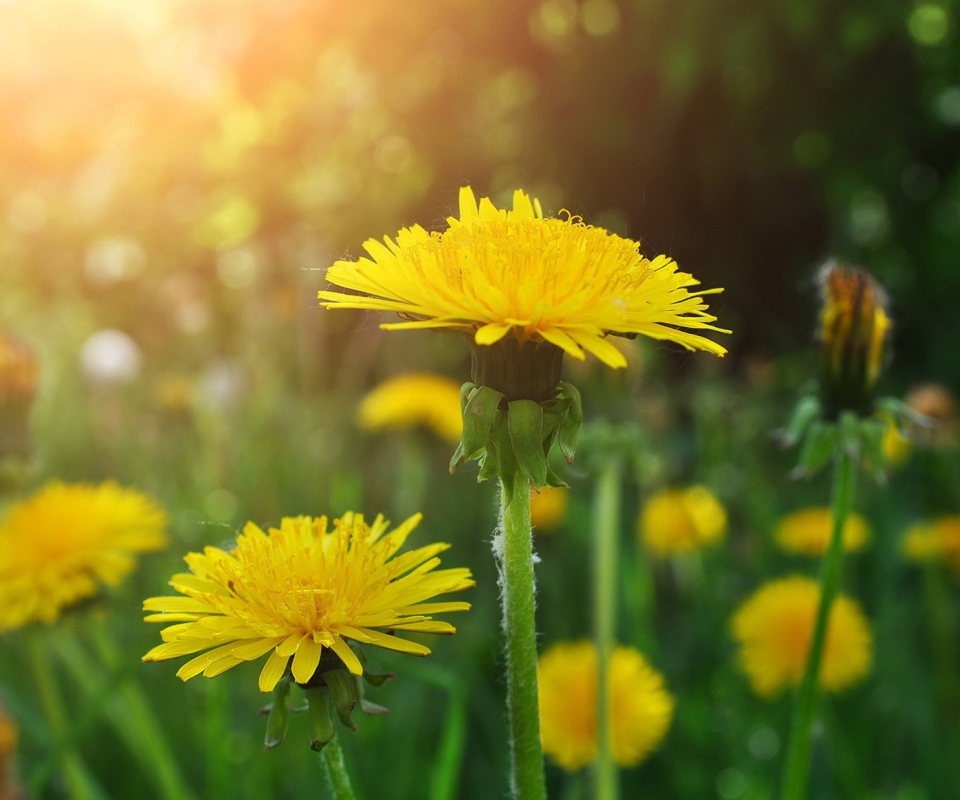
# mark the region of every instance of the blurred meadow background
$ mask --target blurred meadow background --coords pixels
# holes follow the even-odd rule
[[[426,516],[410,543],[451,542],[443,564],[470,567],[477,581],[455,636],[431,640],[432,657],[378,654],[380,664],[400,676],[367,695],[393,715],[362,718],[340,737],[359,793],[363,798],[500,798],[506,794],[507,749],[496,573],[489,549],[497,514],[494,482],[475,485],[476,465],[446,474],[454,444],[427,426],[373,429],[357,416],[363,397],[386,379],[407,372],[441,373],[457,385],[470,376],[465,341],[421,331],[383,335],[371,313],[328,313],[315,299],[334,260],[359,256],[363,240],[415,223],[436,229],[456,208],[458,187],[468,184],[502,204],[521,186],[555,214],[564,209],[675,259],[708,287],[726,287],[711,303],[731,352],[723,360],[648,341],[622,341],[626,370],[568,361],[565,372],[583,391],[586,419],[639,425],[645,445],[624,489],[619,640],[645,654],[676,700],[673,722],[657,752],[623,775],[624,797],[763,800],[775,796],[789,718],[790,694],[758,698],[738,665],[729,621],[740,604],[768,579],[816,572],[816,561],[777,546],[778,523],[792,511],[828,503],[830,476],[793,481],[796,452],[783,452],[772,438],[815,373],[816,267],[829,257],[866,267],[888,288],[894,321],[893,356],[881,393],[904,397],[919,384],[938,384],[923,410],[951,421],[960,372],[960,54],[957,4],[949,2],[626,0],[419,0],[402,4],[373,0],[2,0],[0,24],[0,334],[20,338],[36,352],[40,381],[31,419],[34,466],[24,493],[51,479],[96,483],[109,479],[146,491],[169,512],[171,544],[92,608],[59,624],[72,637],[47,636],[70,708],[72,732],[104,798],[158,797],[152,773],[106,721],[130,707],[78,665],[105,624],[119,641],[109,682],[140,682],[195,795],[218,800],[325,796],[303,716],[294,717],[286,743],[266,753],[253,664],[213,681],[179,682],[174,664],[140,664],[159,632],[141,621],[142,598],[159,594],[187,551],[227,544],[246,520],[274,526],[282,516],[382,512],[396,523],[421,509]],[[960,513],[960,461],[949,435],[932,445],[902,444],[887,488],[861,478],[855,506],[870,528],[869,542],[845,564],[844,591],[858,600],[873,630],[873,665],[865,680],[825,701],[809,796],[826,800],[952,800],[960,795],[960,678],[958,588],[960,547],[922,563],[905,557],[904,536],[917,522]],[[591,475],[577,462],[562,473],[571,486],[553,520],[536,518],[541,648],[590,636]],[[30,797],[63,797],[57,749],[40,714],[18,631],[0,639],[0,701],[19,732],[14,779]],[[706,486],[724,508],[723,535],[709,546],[672,557],[655,554],[637,536],[642,505],[661,488]],[[587,797],[585,780],[547,761],[550,797]]]

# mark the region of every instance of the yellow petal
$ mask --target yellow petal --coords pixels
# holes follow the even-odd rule
[[[289,660],[289,656],[281,656],[275,650],[270,656],[264,665],[259,677],[259,685],[260,691],[265,693],[272,692],[276,685],[282,677],[286,669]]]
[[[294,680],[298,683],[306,683],[314,674],[319,663],[322,651],[322,646],[314,641],[311,637],[307,636],[300,643],[293,660],[292,669]]]

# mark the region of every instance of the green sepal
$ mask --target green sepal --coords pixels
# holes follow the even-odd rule
[[[877,482],[881,485],[887,484],[887,459],[884,451],[885,421],[877,419],[865,419],[860,422],[859,439],[863,457],[863,467],[868,470]]]
[[[311,749],[318,752],[335,737],[336,731],[333,716],[335,710],[330,688],[326,686],[317,686],[304,689],[308,701],[311,738]]]
[[[354,676],[342,669],[328,670],[323,675],[324,681],[329,688],[333,703],[342,723],[352,730],[356,731],[356,725],[352,722],[350,715],[359,698],[359,694]]]
[[[834,454],[839,441],[837,426],[829,423],[813,422],[808,428],[804,441],[795,475],[804,476],[812,475],[822,468],[830,461]]]
[[[559,384],[560,396],[569,402],[561,416],[558,432],[558,442],[562,453],[568,464],[572,464],[575,455],[578,436],[583,423],[583,413],[581,396],[578,389],[571,383],[564,381]]]
[[[288,677],[284,677],[278,682],[273,691],[273,701],[269,708],[264,744],[264,749],[269,750],[279,745],[285,738],[288,728],[290,713],[290,697],[291,681]]]
[[[539,403],[529,400],[518,400],[508,403],[507,423],[511,445],[516,462],[520,470],[539,491],[547,480],[547,458],[544,449],[543,410]]]
[[[809,395],[799,401],[789,422],[780,434],[780,438],[785,446],[792,447],[803,439],[808,429],[822,415],[822,406],[818,397]]]
[[[846,411],[842,413],[839,419],[839,430],[840,444],[848,455],[852,458],[856,459],[859,455],[861,448],[861,430],[860,417],[853,412]]]
[[[461,389],[463,424],[461,440],[450,463],[450,472],[454,471],[456,467],[474,457],[485,447],[497,418],[499,406],[504,398],[503,394],[486,386],[476,387],[471,384],[465,384]],[[466,396],[466,403],[462,402]]]

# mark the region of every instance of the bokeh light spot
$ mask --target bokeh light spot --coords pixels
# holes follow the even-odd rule
[[[950,19],[946,9],[938,4],[930,3],[923,3],[915,8],[908,17],[908,28],[911,35],[917,43],[926,46],[936,46],[941,44],[946,40],[950,27]]]
[[[881,243],[886,237],[889,227],[889,215],[886,202],[883,196],[874,190],[865,190],[856,194],[850,204],[848,223],[848,229],[851,239],[861,245],[873,245]]]
[[[935,109],[938,116],[945,123],[952,126],[960,126],[960,86],[954,86],[948,88],[941,92],[937,99]]]
[[[581,22],[585,31],[590,35],[600,37],[607,36],[615,32],[620,24],[620,11],[616,4],[609,0],[587,0],[581,8]]]

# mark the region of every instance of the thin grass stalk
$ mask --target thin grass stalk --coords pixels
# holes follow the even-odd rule
[[[621,465],[619,459],[611,458],[603,467],[596,486],[594,504],[594,632],[597,655],[597,756],[593,777],[595,800],[619,800],[619,771],[613,758],[611,738],[612,727],[610,693],[608,681],[610,663],[615,645],[617,625],[621,491]]]
[[[510,734],[511,764],[511,795],[518,800],[545,800],[546,794],[539,723],[536,628],[535,623],[535,582],[530,514],[530,487],[527,480],[518,475],[509,488],[501,481],[501,510],[502,540],[499,547],[501,594],[507,665],[507,699]]]
[[[339,739],[335,736],[331,741],[326,744],[321,752],[321,758],[330,788],[333,794],[334,800],[357,800],[347,771]]]
[[[108,718],[115,729],[147,771],[152,773],[161,796],[167,800],[194,800],[195,796],[184,779],[179,766],[170,748],[166,737],[153,712],[141,686],[128,674],[120,674],[118,682],[116,698],[122,702],[108,709]],[[94,619],[90,629],[90,634],[98,656],[103,664],[111,671],[119,670],[123,659],[120,649],[103,619]]]
[[[812,731],[817,712],[819,693],[819,678],[830,612],[839,588],[844,551],[843,546],[843,532],[852,504],[855,480],[855,458],[842,446],[836,456],[832,499],[833,525],[829,546],[821,565],[820,585],[821,595],[806,667],[795,701],[782,789],[781,800],[803,800],[806,796],[812,748]]]
[[[61,758],[69,796],[72,800],[92,800],[98,796],[96,792],[91,791],[83,762],[74,747],[67,746],[67,713],[58,689],[56,677],[52,671],[49,658],[38,631],[34,625],[26,631],[27,646],[32,674],[37,687],[40,703],[50,729],[57,743],[64,747]]]

